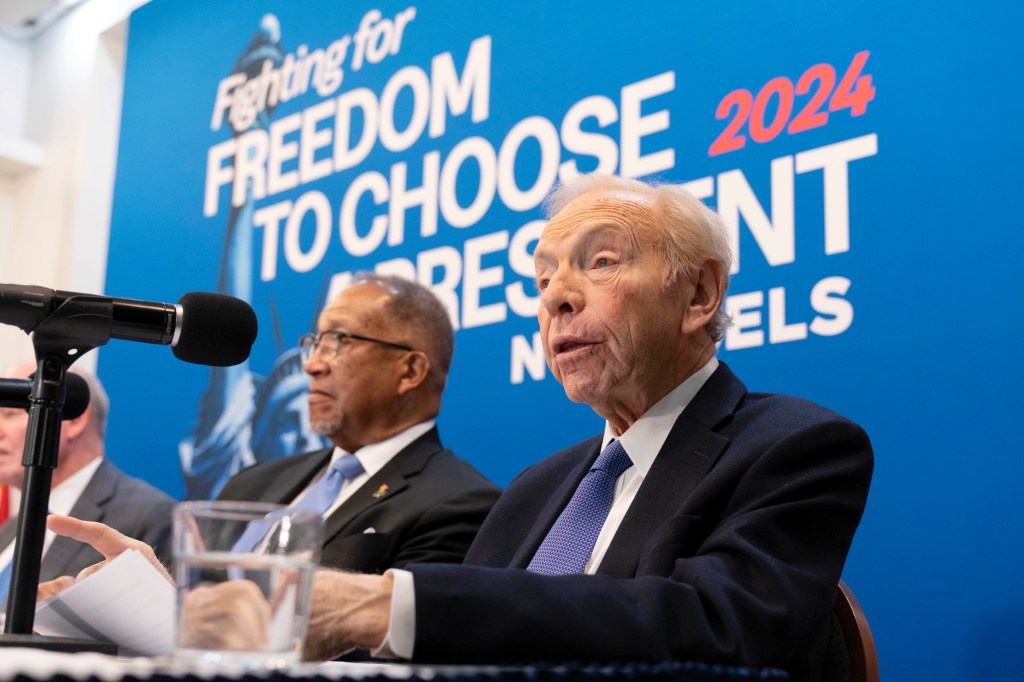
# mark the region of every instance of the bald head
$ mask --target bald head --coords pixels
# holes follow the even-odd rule
[[[53,471],[52,486],[58,485],[93,460],[103,455],[103,444],[109,407],[109,401],[103,386],[95,376],[85,371],[76,369],[71,371],[87,383],[90,393],[89,405],[79,417],[62,421],[57,468]],[[0,481],[19,488],[22,482],[23,474],[22,460],[27,433],[28,415],[26,410],[18,408],[0,408]],[[20,363],[3,369],[2,376],[6,378],[29,378],[37,368],[34,364]]]

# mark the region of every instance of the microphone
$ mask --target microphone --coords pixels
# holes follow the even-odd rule
[[[66,396],[62,414],[62,420],[69,420],[74,419],[82,415],[89,404],[90,398],[90,392],[86,379],[75,373],[67,372]],[[31,378],[0,378],[0,407],[26,408],[30,406],[29,398],[33,381]]]
[[[0,284],[0,322],[16,326],[28,333],[33,332],[40,323],[69,300],[95,307],[96,313],[109,316],[111,338],[172,346],[172,351],[178,359],[191,363],[216,366],[234,366],[247,359],[259,328],[254,311],[246,302],[227,295],[203,292],[193,292],[183,295],[176,305],[53,290],[41,286]]]

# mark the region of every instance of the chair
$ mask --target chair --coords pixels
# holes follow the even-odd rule
[[[853,682],[879,682],[879,667],[873,637],[866,616],[858,601],[845,581],[839,580],[834,610],[835,620],[845,642],[845,649],[849,659],[849,679]]]

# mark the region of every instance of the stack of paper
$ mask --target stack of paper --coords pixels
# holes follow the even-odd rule
[[[51,598],[37,605],[34,629],[40,635],[70,637],[117,643],[121,654],[163,655],[172,653],[174,645],[175,589],[137,550],[127,550],[113,559],[101,569]]]

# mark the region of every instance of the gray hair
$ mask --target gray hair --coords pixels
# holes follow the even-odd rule
[[[599,174],[589,174],[561,182],[546,199],[544,205],[546,215],[550,219],[572,201],[585,194],[596,192],[631,192],[651,198],[656,219],[662,228],[657,236],[658,244],[666,260],[666,286],[681,276],[689,277],[697,273],[706,261],[715,261],[722,265],[723,294],[728,288],[732,254],[726,227],[720,217],[681,185],[665,183],[648,183],[637,180]],[[719,341],[732,321],[721,305],[706,328],[713,341]]]
[[[90,423],[102,441],[105,437],[110,406],[109,398],[100,380],[93,373],[74,367],[70,372],[81,376],[88,386],[90,394],[89,404],[91,409]]]
[[[414,329],[423,335],[432,364],[436,371],[435,379],[440,389],[444,388],[454,352],[454,332],[447,310],[438,298],[427,288],[417,283],[400,277],[361,271],[353,276],[350,286],[361,284],[373,284],[388,290],[390,298],[386,305],[387,313],[395,320]]]

